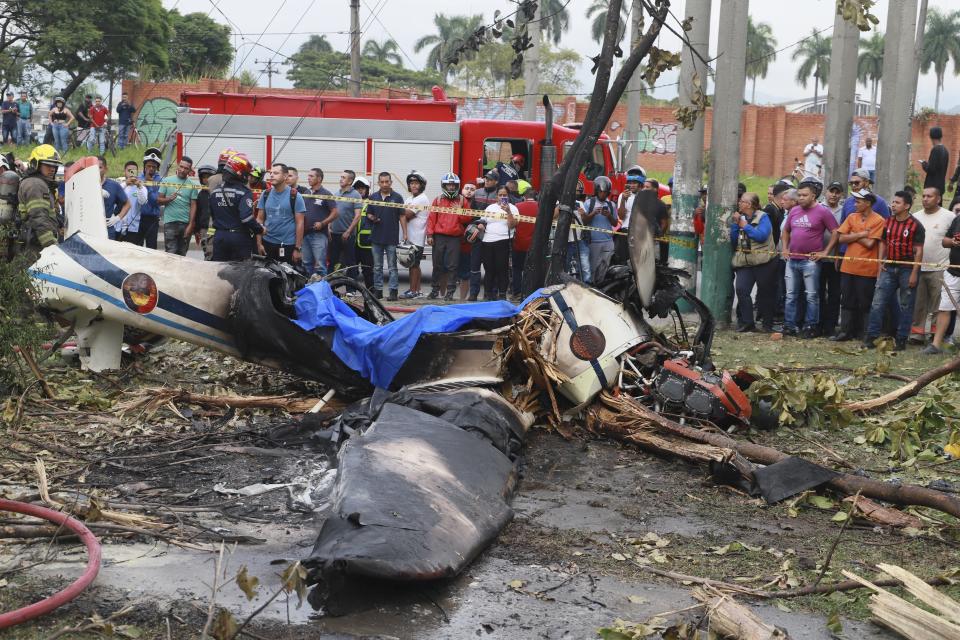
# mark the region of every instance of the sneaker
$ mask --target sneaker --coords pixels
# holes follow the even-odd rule
[[[922,354],[929,355],[939,355],[945,352],[940,348],[939,348],[932,344],[928,344],[921,352]]]
[[[411,299],[415,299],[422,298],[425,296],[419,291],[412,293],[414,294],[408,297]]]
[[[443,299],[446,301],[453,301],[454,296],[454,292],[455,291],[451,290],[444,295]]]
[[[398,294],[398,290],[394,289],[391,289],[387,298],[388,301],[397,301],[399,297]]]
[[[791,327],[785,327],[782,332],[784,336],[797,336],[799,331],[795,328]]]
[[[429,298],[427,299],[437,299],[439,298],[439,294],[438,290],[434,288],[430,292],[427,297]]]
[[[415,292],[411,290],[409,290],[400,295],[401,298],[406,299],[410,299],[418,297],[420,295],[419,292]]]
[[[384,297],[381,291],[377,290],[377,291],[372,292],[375,299],[380,300]]]
[[[894,351],[906,351],[907,342],[906,338],[895,338],[895,344]]]
[[[814,339],[819,337],[819,333],[818,329],[812,327],[808,327],[802,331],[800,337],[804,339]]]
[[[875,339],[870,337],[864,339],[863,344],[864,348],[868,349],[872,349],[876,348]]]

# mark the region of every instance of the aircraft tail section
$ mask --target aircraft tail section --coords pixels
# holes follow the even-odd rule
[[[75,162],[65,174],[65,216],[66,222],[65,239],[80,231],[88,237],[106,240],[108,236],[105,221],[105,212],[97,158],[88,156]]]

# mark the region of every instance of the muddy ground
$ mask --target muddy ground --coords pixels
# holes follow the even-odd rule
[[[343,592],[320,611],[283,594],[262,610],[247,629],[253,638],[591,638],[617,618],[635,621],[691,607],[690,585],[653,574],[645,566],[771,590],[815,582],[831,546],[837,545],[822,581],[837,581],[842,568],[872,577],[876,562],[892,562],[924,576],[946,572],[957,564],[956,545],[949,532],[938,540],[921,532],[894,531],[858,521],[844,530],[830,519],[838,508],[770,505],[713,482],[704,468],[658,457],[580,432],[569,442],[553,432],[534,429],[527,444],[513,522],[461,576],[448,582],[391,589],[365,586]],[[126,376],[83,378],[66,365],[54,365],[50,380],[68,380],[75,400],[85,388],[110,399],[105,407],[60,400],[28,408],[19,429],[55,446],[41,452],[15,442],[6,452],[1,496],[31,496],[32,454],[47,459],[52,487],[98,494],[117,504],[160,505],[151,514],[172,524],[167,533],[215,550],[216,534],[246,540],[225,545],[215,604],[243,621],[277,591],[283,567],[307,556],[319,530],[331,474],[326,457],[277,433],[292,420],[275,412],[202,409],[178,402],[149,416],[116,418],[116,405],[136,390],[163,382],[206,392],[260,393],[291,389],[307,395],[318,390],[271,372],[177,344],[142,359]],[[0,633],[0,638],[44,638],[59,629],[89,625],[92,613],[106,617],[131,604],[132,610],[115,621],[130,638],[198,638],[210,608],[217,552],[186,549],[146,536],[103,536],[105,562],[95,585],[71,604],[37,622]],[[753,603],[762,619],[788,629],[793,638],[832,638],[827,619],[839,613],[843,638],[893,638],[868,620],[866,592],[855,592]],[[46,538],[26,544],[0,544],[0,611],[47,596],[79,574],[86,559],[81,546],[63,543],[53,560],[21,570],[50,549]],[[824,446],[854,461],[871,453],[851,441],[853,432],[826,430],[753,434],[761,442],[829,463]],[[769,366],[812,350],[798,341],[774,343],[724,333],[718,340],[718,362],[751,359]],[[826,341],[816,341],[818,355],[854,367],[877,357],[871,353],[829,354]],[[255,598],[248,600],[233,580],[242,566],[260,581]],[[295,484],[250,498],[229,491],[255,484]],[[71,467],[57,447],[100,462]],[[924,364],[911,352],[892,365],[907,370]],[[70,638],[102,637],[93,629],[59,636]],[[697,609],[669,615],[698,618]],[[882,452],[868,464],[884,468]],[[71,437],[77,430],[88,432],[80,442]],[[240,453],[230,447],[258,447]]]

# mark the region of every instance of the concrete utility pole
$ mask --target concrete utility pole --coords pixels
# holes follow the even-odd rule
[[[694,212],[700,201],[699,189],[702,182],[705,117],[699,117],[692,129],[678,128],[670,236],[675,242],[670,243],[669,256],[669,265],[686,270],[693,276],[683,284],[692,293],[696,293],[697,251],[693,222]],[[694,78],[698,79],[705,94],[707,90],[707,67],[700,58],[693,54],[691,48],[695,49],[704,59],[708,58],[711,5],[711,0],[686,0],[684,20],[692,16],[691,30],[686,34],[690,44],[682,47],[679,86],[679,106],[693,106],[692,97],[696,90]]]
[[[729,216],[737,207],[737,186],[739,179],[741,116],[744,98],[748,8],[749,0],[721,0],[711,145],[711,158],[702,277],[701,298],[710,309],[720,326],[729,324],[732,295],[732,253],[729,237]]]
[[[916,52],[917,0],[890,0],[888,5],[887,30],[885,34],[884,65],[882,80],[882,103],[879,125],[877,151],[877,178],[875,189],[881,196],[889,200],[895,191],[904,186],[910,157],[912,108],[916,91],[918,69]]]
[[[279,69],[275,68],[276,63],[272,59],[264,61],[255,60],[255,64],[265,64],[266,68],[261,70],[262,73],[266,73],[268,76],[268,88],[272,88],[272,76],[280,73]]]
[[[625,142],[622,147],[622,159],[625,166],[629,167],[637,162],[640,115],[641,93],[643,82],[639,69],[631,77],[627,89],[627,118],[624,136]],[[632,0],[630,27],[630,50],[638,46],[641,36],[641,24],[643,16],[643,9],[641,0]]]
[[[832,40],[830,75],[828,79],[829,86],[826,109],[826,119],[824,141],[824,187],[835,180],[845,185],[849,172],[851,151],[850,144],[855,107],[855,100],[860,31],[854,22],[846,20],[838,13],[835,17]]]
[[[351,24],[350,28],[351,40],[351,78],[350,85],[352,97],[360,97],[361,93],[360,50],[360,39],[359,14],[360,0],[350,0]]]
[[[532,47],[524,53],[524,95],[522,116],[524,121],[536,121],[536,107],[540,97],[539,67],[542,38],[542,0],[536,3],[535,15],[532,22],[527,24],[528,34],[531,40]]]

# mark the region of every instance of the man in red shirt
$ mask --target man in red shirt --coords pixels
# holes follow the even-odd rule
[[[426,232],[426,243],[432,247],[433,279],[433,289],[427,298],[434,299],[443,296],[445,300],[452,301],[455,290],[453,276],[459,263],[460,243],[465,231],[464,225],[470,218],[454,213],[431,211],[427,219]],[[470,205],[460,193],[460,179],[456,174],[446,173],[441,178],[441,187],[442,195],[433,200],[432,207],[443,208],[469,209]]]
[[[535,223],[522,221],[526,218],[536,218],[539,205],[536,199],[538,193],[530,186],[523,194],[523,201],[516,205],[521,218],[514,231],[512,250],[512,268],[511,295],[517,299],[521,295],[522,287],[522,277],[527,254],[532,243],[532,239]]]
[[[106,127],[109,111],[106,106],[102,104],[102,99],[99,95],[95,97],[95,102],[89,109],[88,114],[91,121],[90,130],[87,139],[87,151],[92,151],[96,140],[99,144],[99,155],[105,154],[106,140]]]

